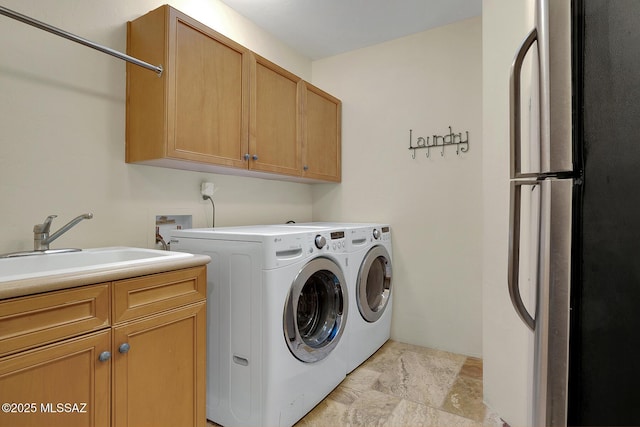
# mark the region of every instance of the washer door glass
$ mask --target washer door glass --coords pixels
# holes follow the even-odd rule
[[[305,265],[293,282],[285,303],[284,314],[284,331],[285,339],[290,350],[295,357],[304,362],[314,362],[324,359],[335,347],[339,341],[345,326],[348,305],[346,300],[347,296],[344,276],[339,266],[327,258],[316,258]]]
[[[374,246],[367,254],[360,268],[357,281],[356,292],[357,305],[362,316],[367,322],[375,322],[381,317],[387,306],[390,297],[392,282],[392,274],[391,259],[386,249],[382,246]]]

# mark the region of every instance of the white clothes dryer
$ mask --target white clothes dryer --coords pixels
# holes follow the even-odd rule
[[[223,426],[291,426],[322,400],[345,378],[346,360],[344,335],[350,305],[345,275],[346,249],[344,234],[312,228],[296,227],[251,226],[172,231],[171,250],[210,255],[207,276],[207,351],[207,418]]]
[[[390,337],[392,310],[392,250],[391,229],[388,224],[360,223],[315,222],[288,225],[301,228],[310,227],[328,230],[335,232],[344,231],[348,266],[347,281],[349,289],[350,315],[346,330],[347,373],[351,372],[377,351]]]

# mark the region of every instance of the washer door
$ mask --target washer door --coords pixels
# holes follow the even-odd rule
[[[336,263],[326,258],[316,258],[305,265],[294,280],[285,303],[284,314],[284,335],[288,346],[293,355],[301,361],[310,363],[324,359],[337,345],[344,330],[348,306],[347,302],[346,283],[342,270]]]
[[[387,251],[384,246],[374,246],[366,255],[359,271],[356,288],[356,299],[359,310],[363,318],[368,322],[375,322],[381,317],[387,306],[391,292],[392,280],[392,272],[391,259]]]

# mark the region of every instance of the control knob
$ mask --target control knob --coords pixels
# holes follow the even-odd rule
[[[317,235],[315,238],[315,244],[318,249],[319,249],[323,248],[326,244],[326,239],[325,237],[321,235]]]
[[[373,231],[373,235],[374,239],[378,240],[380,237],[380,231],[378,229],[374,229]]]

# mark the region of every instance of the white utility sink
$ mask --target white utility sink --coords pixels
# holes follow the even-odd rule
[[[187,253],[128,247],[108,247],[90,249],[74,252],[52,253],[6,258],[0,258],[0,283],[60,274],[70,274],[88,272],[107,269],[116,269],[150,264],[185,258],[194,256]]]

